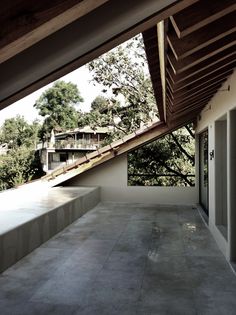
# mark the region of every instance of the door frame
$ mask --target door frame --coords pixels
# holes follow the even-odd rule
[[[198,140],[199,139],[198,147],[199,151],[199,202],[204,211],[208,218],[209,216],[209,158],[208,160],[209,154],[209,135],[208,128],[199,133],[199,134]],[[201,149],[201,138],[205,132],[206,134],[207,132],[207,209],[204,204],[203,206],[202,199],[202,194],[201,190],[202,176],[201,172],[202,168],[201,164],[202,160],[201,158],[202,154]]]

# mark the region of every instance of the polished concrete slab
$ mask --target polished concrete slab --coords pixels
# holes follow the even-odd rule
[[[0,277],[0,314],[9,315],[45,314],[112,315],[148,315],[167,314],[228,315],[235,314],[236,304],[235,294],[236,290],[236,278],[200,217],[196,209],[186,206],[171,206],[128,204],[102,203],[85,214],[71,225],[6,271]]]

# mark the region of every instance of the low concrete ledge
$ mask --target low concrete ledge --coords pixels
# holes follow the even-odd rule
[[[31,196],[28,191],[11,191],[0,195],[0,202],[1,206],[0,213],[0,273],[12,265],[66,227],[96,205],[100,200],[100,191],[99,187],[93,188],[58,187],[49,189],[47,192],[39,192]],[[22,197],[17,204],[17,198]]]

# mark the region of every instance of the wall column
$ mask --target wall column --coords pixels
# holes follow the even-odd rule
[[[229,111],[229,137],[228,142],[229,166],[228,170],[229,178],[229,196],[228,194],[229,202],[229,253],[229,257],[231,261],[236,261],[236,110]]]

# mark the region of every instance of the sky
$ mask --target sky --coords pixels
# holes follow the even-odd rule
[[[81,95],[85,101],[78,107],[83,111],[89,111],[91,102],[93,101],[95,97],[102,94],[101,90],[102,90],[103,86],[97,84],[95,87],[92,82],[88,82],[93,78],[90,73],[86,66],[84,66],[60,78],[60,80],[63,80],[67,82],[71,82],[77,85]],[[38,112],[33,106],[35,102],[40,96],[44,91],[53,85],[53,83],[51,83],[20,100],[5,108],[0,111],[0,127],[4,123],[5,119],[11,118],[19,115],[23,116],[28,122],[32,122],[35,118],[39,118],[42,116],[38,116]]]

